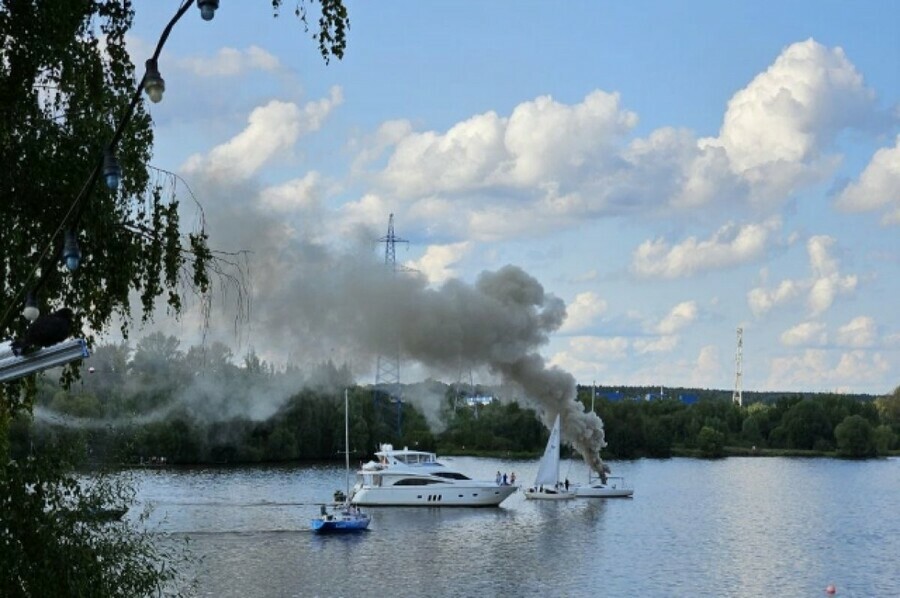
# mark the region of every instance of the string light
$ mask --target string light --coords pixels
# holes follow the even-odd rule
[[[119,186],[121,178],[121,169],[114,153],[111,149],[106,149],[104,155],[103,170],[103,174],[107,187],[111,190],[117,190]]]
[[[151,102],[158,103],[161,101],[165,88],[165,83],[160,74],[156,60],[152,58],[146,61],[146,73],[144,79],[144,89]]]
[[[65,233],[65,238],[62,259],[67,269],[71,272],[75,271],[80,264],[82,255],[77,241],[77,237],[74,230],[68,229]]]
[[[37,319],[40,313],[36,300],[32,292],[28,292],[25,302],[25,307],[23,311],[24,316],[30,323]]]
[[[200,10],[202,20],[209,21],[214,18],[215,12],[219,6],[219,0],[197,0],[197,5]]]

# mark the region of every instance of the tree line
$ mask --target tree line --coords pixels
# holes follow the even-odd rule
[[[14,456],[37,451],[48,445],[83,446],[92,461],[116,464],[212,464],[311,461],[343,458],[344,445],[343,389],[349,389],[350,450],[355,459],[367,459],[382,442],[440,452],[532,456],[542,451],[548,434],[532,409],[506,399],[470,406],[460,394],[490,394],[495,388],[466,388],[429,381],[436,421],[428,422],[420,405],[354,384],[350,370],[327,361],[301,369],[277,369],[250,353],[238,367],[229,348],[217,343],[180,350],[178,339],[158,333],[142,338],[133,350],[125,343],[98,347],[80,381],[65,390],[49,375],[38,383],[35,421],[21,415],[10,427],[9,436]],[[603,419],[608,445],[603,454],[606,459],[663,458],[684,452],[710,457],[723,456],[727,449],[747,452],[769,450],[812,451],[850,457],[871,457],[897,451],[900,434],[900,387],[884,397],[856,397],[838,394],[749,395],[750,405],[736,406],[724,391],[693,390],[691,396],[698,401],[688,405],[674,392],[649,400],[624,397],[646,397],[645,388],[612,393],[581,386],[578,399]]]

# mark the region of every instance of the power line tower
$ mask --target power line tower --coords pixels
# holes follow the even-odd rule
[[[393,349],[388,353],[380,354],[377,359],[375,386],[375,400],[377,405],[379,401],[379,393],[384,393],[387,397],[388,404],[395,403],[397,407],[397,435],[401,436],[402,393],[400,383],[400,344],[398,335],[394,330],[393,337],[385,346]],[[397,237],[394,232],[394,215],[390,213],[387,234],[377,241],[385,244],[385,268],[388,276],[395,276],[397,272],[407,270],[402,266],[398,266],[396,262],[396,243],[408,243],[408,240]]]
[[[742,407],[742,351],[743,339],[742,341],[743,332],[742,327],[737,327],[737,342],[735,358],[736,369],[734,389],[732,398],[734,403],[735,403]]]

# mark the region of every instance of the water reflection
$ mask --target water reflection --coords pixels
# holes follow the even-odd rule
[[[900,488],[900,461],[844,462],[827,460],[735,459],[713,462],[677,459],[614,464],[616,471],[635,483],[635,499],[580,499],[558,502],[525,500],[519,491],[497,508],[369,508],[373,523],[368,533],[324,538],[309,532],[309,520],[344,480],[341,467],[269,468],[140,472],[139,499],[158,505],[150,524],[191,539],[195,553],[204,556],[196,571],[202,596],[455,596],[494,595],[639,596],[818,596],[829,582],[837,584],[841,596],[891,596],[900,594],[894,558],[900,551],[900,517],[894,504]],[[497,471],[514,471],[525,485],[534,476],[534,464],[458,457],[455,466],[491,480]],[[580,481],[576,463],[569,478]]]

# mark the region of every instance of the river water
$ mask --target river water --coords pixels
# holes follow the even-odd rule
[[[199,595],[216,597],[363,596],[388,597],[573,596],[710,597],[733,596],[822,597],[828,584],[834,584],[839,597],[900,597],[900,459],[855,462],[825,459],[739,458],[711,461],[678,458],[612,463],[614,475],[624,475],[635,487],[634,499],[577,499],[560,503],[525,500],[521,490],[497,508],[370,508],[371,531],[353,536],[317,536],[310,532],[309,521],[334,491],[346,485],[342,466],[310,466],[138,471],[135,478],[139,502],[154,507],[146,525],[180,539],[187,537],[196,562],[190,568]],[[520,483],[531,481],[537,463],[461,457],[447,461],[473,477],[493,479],[497,471],[515,472]],[[581,461],[563,462],[560,471],[575,483],[588,475]]]

